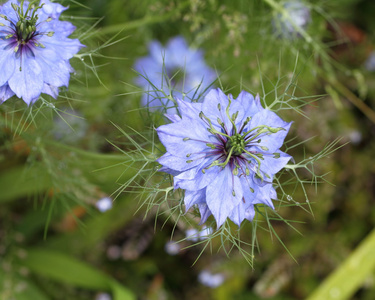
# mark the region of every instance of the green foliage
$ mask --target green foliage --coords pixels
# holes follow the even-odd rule
[[[29,249],[26,254],[26,258],[22,260],[22,264],[28,268],[33,272],[46,276],[53,279],[71,284],[75,286],[91,289],[100,290],[111,290],[115,300],[130,300],[135,299],[133,293],[128,290],[111,278],[89,266],[71,257],[61,253],[42,249]]]
[[[70,61],[74,69],[68,89],[62,90],[57,100],[45,95],[29,108],[16,96],[0,104],[0,299],[62,299],[93,300],[102,292],[109,292],[113,300],[140,299],[374,299],[374,234],[375,214],[373,208],[375,100],[374,72],[363,67],[374,45],[373,2],[368,0],[324,1],[302,1],[311,10],[311,21],[308,27],[299,27],[283,5],[287,1],[269,0],[243,1],[215,0],[203,1],[67,0],[60,3],[70,8],[63,13],[63,19],[73,22],[77,29],[73,35],[87,46]],[[275,212],[258,204],[255,222],[244,222],[240,229],[229,222],[206,238],[195,242],[186,238],[185,231],[194,228],[200,231],[198,211],[184,212],[182,191],[173,189],[171,176],[161,172],[155,160],[165,152],[153,129],[166,121],[162,113],[151,112],[140,105],[142,90],[134,84],[138,74],[132,70],[137,58],[148,54],[147,44],[154,39],[164,43],[176,35],[183,35],[190,45],[203,50],[207,64],[216,70],[220,78],[213,84],[236,96],[242,89],[261,96],[263,104],[286,120],[294,122],[284,149],[295,158],[276,179],[279,200],[275,202]],[[215,289],[198,283],[199,272],[206,269],[225,276],[225,282]],[[282,38],[272,24],[277,15],[289,21],[297,33],[294,39]],[[103,213],[96,208],[97,201],[106,196],[113,198],[113,208]],[[172,256],[164,249],[169,241],[176,243],[180,251]],[[207,226],[215,228],[215,221],[209,218]]]

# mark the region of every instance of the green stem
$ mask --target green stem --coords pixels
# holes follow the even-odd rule
[[[54,141],[46,141],[47,144],[61,148],[63,148],[67,150],[75,153],[82,156],[82,157],[89,158],[94,160],[103,162],[105,161],[112,162],[114,161],[123,162],[127,161],[129,157],[133,157],[132,161],[145,161],[145,160],[144,156],[140,155],[136,156],[137,155],[129,155],[129,153],[125,154],[112,154],[104,153],[92,152],[73,147],[68,145],[59,143]],[[151,161],[155,161],[154,157],[147,158]]]
[[[370,120],[375,124],[375,111],[370,108],[364,101],[360,99],[355,95],[347,88],[336,79],[328,76],[324,72],[320,72],[320,75],[326,80],[341,94],[347,99],[355,106]]]
[[[190,3],[190,1],[186,1],[182,3],[176,8],[176,9],[163,15],[145,16],[144,18],[137,20],[129,22],[105,27],[99,31],[103,34],[110,34],[117,33],[121,31],[131,30],[132,29],[147,25],[164,22],[175,16],[178,13],[187,7]]]
[[[338,300],[351,299],[351,297],[356,291],[362,285],[366,278],[370,277],[373,273],[375,269],[375,257],[374,253],[375,245],[375,228],[340,266],[306,299],[309,300],[319,300],[323,299],[328,300]]]
[[[356,96],[347,88],[334,78],[330,78],[325,71],[320,71],[320,75],[326,80],[339,92],[344,96],[354,105],[369,119],[375,124],[375,112],[366,104],[360,99]],[[294,26],[294,28],[305,40],[309,44],[311,44],[314,49],[326,62],[330,62],[333,59],[324,51],[322,47],[317,41],[313,41],[312,37],[304,30],[298,26]],[[282,5],[273,0],[262,0],[265,2],[276,11],[282,14],[284,18],[285,18],[294,25],[295,21],[289,15]],[[332,64],[338,68],[342,67],[336,62],[332,61]]]

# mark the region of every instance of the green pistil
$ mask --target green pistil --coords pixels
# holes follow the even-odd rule
[[[256,172],[259,177],[262,178],[263,181],[263,177],[260,173],[260,170],[261,162],[259,158],[259,155],[254,154],[246,150],[243,151],[246,153],[257,161],[258,165],[257,170],[257,172]],[[263,159],[262,157],[261,159]]]
[[[284,128],[280,127],[270,127],[265,125],[261,125],[253,128],[249,131],[244,134],[245,135],[247,136],[248,135],[252,132],[256,130],[257,130],[255,135],[251,136],[251,138],[247,140],[247,144],[248,143],[255,140],[256,139],[261,135],[264,134],[270,135],[271,134],[276,133],[282,130],[286,130]],[[260,143],[261,140],[260,139],[256,142]]]
[[[36,27],[38,19],[38,15],[36,14],[37,10],[41,8],[44,4],[37,6],[33,5],[39,1],[34,1],[30,2],[25,13],[23,9],[24,0],[22,0],[20,6],[16,5],[17,4],[12,3],[12,7],[18,16],[18,21],[15,25],[18,39],[19,43],[24,44],[28,42],[33,36],[36,31]]]
[[[213,126],[211,121],[202,111],[199,113],[199,117],[203,120],[207,120],[206,121],[210,127],[206,129],[212,134],[215,135],[227,136],[226,137],[230,138],[230,136],[222,132],[217,131]]]
[[[226,150],[232,150],[233,155],[238,156],[240,156],[244,151],[246,144],[244,137],[239,134],[234,134],[236,135],[231,136],[227,142],[225,146]]]
[[[235,135],[237,134],[237,130],[236,126],[234,122],[237,117],[238,113],[239,112],[234,113],[231,117],[229,112],[231,103],[232,103],[230,98],[228,95],[228,101],[229,103],[226,109],[226,114],[232,125],[235,131]]]

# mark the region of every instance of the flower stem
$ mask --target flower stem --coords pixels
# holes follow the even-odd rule
[[[158,15],[149,16],[145,16],[144,18],[137,20],[120,24],[109,26],[102,28],[100,32],[103,34],[108,34],[117,33],[121,31],[131,30],[132,29],[147,25],[164,22],[174,16],[185,8],[190,4],[190,1],[186,1],[182,3],[176,8],[176,9],[163,15],[158,16]]]
[[[363,284],[364,280],[373,274],[373,271],[375,267],[375,257],[374,253],[375,243],[375,228],[372,231],[351,254],[306,300],[313,300],[324,299],[328,300],[333,299],[338,300],[351,299],[351,297],[359,287]]]

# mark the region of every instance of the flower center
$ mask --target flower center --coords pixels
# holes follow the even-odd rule
[[[16,36],[19,43],[22,44],[26,44],[29,40],[33,38],[36,33],[37,28],[38,15],[36,14],[37,10],[41,8],[44,5],[36,6],[34,5],[35,1],[30,2],[28,6],[26,11],[24,11],[23,6],[24,0],[22,0],[20,6],[19,6],[12,2],[12,7],[16,13],[18,18],[18,22],[15,25]]]
[[[16,32],[18,40],[20,43],[25,44],[31,39],[36,30],[36,24],[37,18],[33,18],[35,19],[21,19],[17,22],[16,27]]]
[[[45,48],[45,46],[38,41],[38,36],[44,35],[52,37],[54,33],[53,31],[47,32],[41,32],[36,29],[42,23],[38,21],[38,15],[35,13],[45,4],[43,3],[38,6],[34,4],[40,0],[31,1],[28,5],[26,10],[24,10],[24,0],[22,0],[20,6],[14,3],[11,3],[12,7],[16,14],[17,20],[12,19],[0,13],[0,18],[1,18],[9,22],[9,26],[0,22],[0,26],[4,26],[8,28],[7,31],[10,33],[4,38],[10,40],[9,44],[5,47],[13,47],[16,54],[16,58],[20,58],[20,66],[19,70],[22,71],[22,59],[23,53],[27,53],[30,55],[34,56],[33,47]],[[49,17],[42,22],[49,22],[53,19]]]
[[[227,152],[232,152],[232,155],[237,156],[239,156],[244,153],[245,148],[246,144],[244,137],[239,134],[234,134],[236,135],[230,136],[225,145],[225,148]]]

